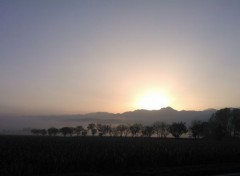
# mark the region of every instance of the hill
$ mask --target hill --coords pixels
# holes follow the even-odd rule
[[[178,111],[170,107],[166,107],[159,110],[140,110],[130,111],[122,113],[117,113],[117,114],[105,112],[98,112],[85,114],[69,115],[62,115],[28,116],[12,116],[0,115],[0,129],[11,129],[34,128],[47,128],[51,126],[60,127],[65,126],[69,126],[86,125],[89,123],[96,123],[111,124],[113,125],[122,123],[125,124],[139,123],[146,124],[151,124],[157,121],[164,121],[168,123],[182,121],[188,124],[193,120],[200,120],[205,121],[209,119],[212,114],[217,110],[213,109],[210,109],[202,111],[188,111],[184,110],[182,111]]]

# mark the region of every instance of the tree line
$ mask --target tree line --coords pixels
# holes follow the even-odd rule
[[[51,127],[47,129],[32,129],[30,133],[37,135],[43,135],[56,136],[60,134],[64,136],[74,136],[72,135],[81,136],[85,136],[89,135],[96,136],[110,136],[129,137],[127,136],[136,137],[150,137],[154,136],[161,138],[166,138],[170,134],[176,138],[180,138],[184,134],[188,133],[191,137],[196,138],[214,138],[219,139],[233,137],[239,137],[240,133],[240,109],[234,108],[225,108],[217,111],[213,114],[208,121],[203,121],[195,120],[191,122],[191,126],[187,127],[185,122],[175,122],[168,124],[164,122],[158,121],[150,125],[142,125],[141,123],[137,123],[129,125],[124,124],[120,124],[116,126],[113,126],[105,124],[99,124],[91,123],[84,127],[81,125],[74,127],[65,127],[59,128]]]

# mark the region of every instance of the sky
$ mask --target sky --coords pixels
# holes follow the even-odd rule
[[[153,103],[152,109],[160,109],[164,106],[170,106],[178,110],[201,110],[211,108],[240,107],[240,1],[236,0],[117,0],[23,0],[0,0],[0,113],[35,114],[71,114],[104,111],[118,113],[138,109],[151,109],[146,104]],[[153,101],[154,95],[159,100]]]

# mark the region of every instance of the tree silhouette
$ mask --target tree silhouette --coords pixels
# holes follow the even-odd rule
[[[56,136],[59,131],[58,129],[54,127],[51,127],[47,130],[49,135],[52,136]]]
[[[176,138],[179,138],[182,134],[187,133],[187,128],[185,124],[186,123],[180,122],[173,122],[169,127],[169,131],[172,135],[173,136]]]
[[[238,136],[240,135],[239,131],[240,133],[240,109],[233,109],[232,112],[232,117],[231,122],[233,130],[233,136]]]
[[[87,130],[85,128],[82,132],[82,136],[86,136],[87,134]]]
[[[121,124],[117,126],[116,129],[119,133],[120,135],[120,137],[125,136],[127,136],[129,132],[129,127],[127,125]]]
[[[47,130],[45,129],[33,129],[32,128],[31,133],[35,135],[40,135],[45,136],[47,134]]]
[[[142,124],[137,123],[132,125],[129,127],[129,128],[132,135],[132,137],[137,136],[141,133],[143,128]]]
[[[119,129],[118,131],[117,127],[112,127],[111,130],[111,135],[115,137],[116,137],[120,135]]]
[[[210,125],[211,133],[212,136],[218,139],[221,139],[228,136],[231,136],[232,129],[231,120],[231,109],[229,108],[225,108],[217,111],[212,115],[209,121]]]
[[[38,129],[33,129],[32,128],[31,133],[35,135],[39,135],[40,134]]]
[[[143,126],[142,135],[145,137],[151,137],[154,133],[154,127],[152,126],[145,126],[144,128]]]
[[[74,128],[74,130],[78,137],[81,133],[82,135],[83,130],[84,130],[83,126],[79,125],[81,126],[76,126],[78,127]]]
[[[161,138],[165,137],[163,138],[167,137],[167,136],[169,133],[169,125],[167,123],[158,121],[154,123],[153,126],[154,130],[157,135],[157,137],[161,137]]]
[[[128,125],[124,125],[125,127],[124,126],[125,129],[123,133],[123,134],[126,138],[129,134],[130,132],[130,126]]]
[[[104,134],[104,125],[100,124],[97,124],[96,129],[97,127],[98,134],[99,136],[103,136]]]
[[[72,136],[73,132],[73,128],[71,127],[64,127],[60,129],[59,132],[62,133],[64,137],[67,135],[68,135]]]
[[[111,125],[105,125],[105,130],[107,135],[108,133],[111,137],[112,133],[112,129]]]
[[[194,120],[196,121],[192,121],[191,126],[190,125],[189,130],[194,138],[196,139],[197,138],[203,137],[204,135],[204,123],[201,121]]]
[[[99,136],[103,136],[108,134],[109,133],[111,129],[109,128],[112,128],[108,125],[97,124],[97,130],[99,134]]]
[[[45,129],[40,129],[40,133],[43,137],[44,136],[47,134],[47,130]]]
[[[90,131],[93,136],[97,133],[96,124],[94,123],[90,123],[90,125],[89,123],[87,127],[88,131]]]
[[[99,124],[97,124],[97,128],[96,126],[99,136],[103,136],[107,133],[105,127],[105,125]]]
[[[217,111],[213,114],[209,120],[210,128],[210,135],[218,139],[223,139],[221,138],[227,137],[238,136],[240,131],[240,109],[235,108],[231,109],[229,108],[225,108]]]
[[[94,137],[97,132],[97,129],[95,128],[91,130],[92,137],[93,135]]]

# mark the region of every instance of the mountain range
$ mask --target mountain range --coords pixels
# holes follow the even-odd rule
[[[70,126],[74,127],[80,125],[85,126],[90,123],[98,123],[115,125],[118,124],[124,124],[141,123],[145,125],[153,123],[157,121],[163,121],[169,123],[176,122],[180,122],[180,121],[184,122],[188,125],[194,120],[198,120],[207,121],[210,117],[216,110],[215,109],[211,109],[200,111],[189,111],[185,110],[179,111],[174,109],[170,107],[166,107],[159,110],[144,110],[144,109],[119,113],[97,112],[93,113],[72,115],[55,115],[33,116],[12,116],[0,115],[0,129],[3,130],[3,129],[7,130],[29,128],[48,128],[52,126],[57,127]]]

